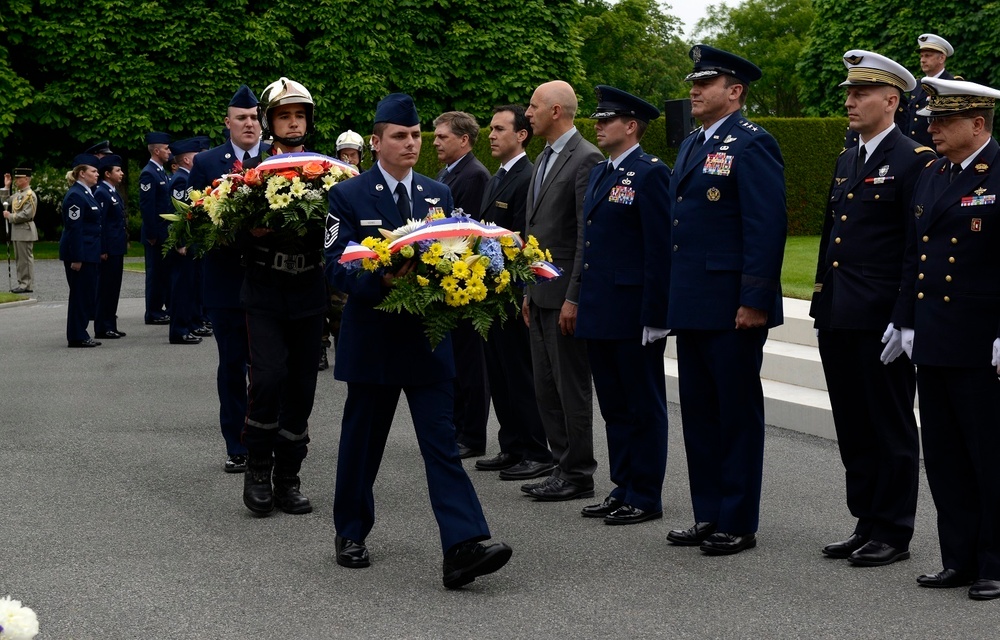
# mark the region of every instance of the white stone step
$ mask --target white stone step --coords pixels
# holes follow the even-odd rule
[[[823,390],[827,389],[821,361],[817,347],[775,340],[770,335],[764,346],[764,356],[761,378],[805,387]],[[669,336],[665,356],[676,359],[676,340]]]

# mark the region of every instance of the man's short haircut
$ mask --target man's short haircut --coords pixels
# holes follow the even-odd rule
[[[994,113],[995,115],[994,109],[984,108],[979,109],[973,109],[965,113],[971,118],[980,117],[984,117],[984,128],[988,135],[993,129]]]
[[[433,126],[436,128],[442,125],[447,125],[456,136],[468,136],[470,146],[474,146],[478,137],[480,131],[480,127],[474,116],[465,112],[457,111],[450,111],[442,114],[433,120]]]
[[[724,82],[724,86],[727,88],[739,84],[742,88],[742,89],[739,101],[741,109],[745,105],[747,96],[749,89],[749,85],[743,82],[734,76],[727,74],[723,74]]]
[[[526,111],[523,106],[514,104],[510,104],[495,107],[493,113],[509,112],[513,114],[514,126],[514,132],[516,133],[523,130],[527,132],[527,136],[522,143],[522,148],[526,148],[532,138],[533,134],[530,122],[526,116]]]

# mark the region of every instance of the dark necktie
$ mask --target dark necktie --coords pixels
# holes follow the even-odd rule
[[[396,205],[401,217],[404,222],[411,217],[411,211],[410,202],[406,188],[403,183],[397,183],[395,190],[397,197]]]
[[[952,163],[949,175],[949,183],[954,182],[954,181],[962,171],[962,167],[961,164],[956,164]]]
[[[539,194],[543,181],[548,162],[552,152],[551,146],[546,146],[543,151],[540,157],[536,174],[536,178],[534,186],[534,201],[537,202]]]
[[[245,165],[251,158],[249,151],[245,150],[243,155],[242,162]]]
[[[497,172],[493,178],[491,182],[489,192],[489,196],[488,200],[492,200],[498,190],[499,186],[507,172],[502,166]]]
[[[706,140],[705,133],[703,129],[699,134],[696,140],[695,149],[697,150],[701,148],[704,144]]]
[[[863,168],[866,162],[867,154],[867,149],[865,145],[860,145],[856,169],[856,176],[860,176],[863,172]]]

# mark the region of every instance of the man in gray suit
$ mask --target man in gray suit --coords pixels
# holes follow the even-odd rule
[[[583,204],[591,169],[604,158],[595,146],[584,139],[573,125],[578,103],[574,89],[563,80],[541,84],[534,92],[526,112],[534,134],[546,139],[546,146],[535,163],[527,198],[527,234],[535,236],[542,247],[551,251],[554,264],[563,270],[563,275],[552,281],[528,287],[522,307],[522,314],[529,329],[536,396],[545,432],[557,465],[551,476],[542,482],[523,485],[522,490],[540,501],[558,501],[593,497],[593,475],[597,465],[594,458],[592,428],[593,403],[589,364],[584,340],[574,338],[584,235]]]

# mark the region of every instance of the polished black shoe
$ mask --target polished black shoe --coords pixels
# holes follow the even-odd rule
[[[848,562],[856,566],[884,566],[902,560],[908,559],[911,556],[908,550],[901,550],[879,541],[871,540],[854,552],[848,558]]]
[[[624,505],[615,511],[607,515],[604,519],[604,523],[608,525],[629,525],[662,518],[662,510],[652,511],[646,511],[630,505]]]
[[[967,586],[975,582],[975,577],[963,574],[954,569],[943,569],[941,572],[933,574],[926,574],[919,576],[916,580],[919,586],[930,588],[951,588]]]
[[[443,585],[449,589],[456,589],[472,582],[475,578],[495,572],[504,566],[512,556],[512,548],[504,543],[465,542],[457,545],[448,551],[445,555],[443,563]]]
[[[551,482],[528,492],[532,497],[539,501],[565,501],[584,498],[589,498],[594,496],[594,490],[591,488],[587,488],[574,485],[560,478],[556,478]]]
[[[518,464],[523,459],[519,456],[505,452],[501,452],[491,458],[476,461],[475,466],[476,470],[491,471],[500,471],[508,469]]]
[[[624,505],[623,501],[614,498],[610,494],[602,503],[593,505],[586,506],[581,509],[581,516],[589,518],[604,518]]]
[[[365,568],[371,565],[368,551],[363,541],[357,542],[337,535],[335,538],[336,560],[338,565],[348,568]]]
[[[246,471],[247,467],[247,456],[244,454],[237,454],[235,455],[227,455],[227,458],[224,464],[224,471],[227,473],[242,473]]]
[[[757,542],[755,534],[751,533],[743,535],[735,535],[726,533],[716,532],[707,537],[700,545],[700,550],[707,555],[732,555],[755,547]]]
[[[543,480],[536,482],[523,484],[520,488],[521,491],[530,495],[532,491],[548,485],[557,481],[557,478],[553,476],[548,476]]]
[[[213,336],[213,330],[206,327],[202,326],[191,331],[192,334],[199,337],[209,337]]]
[[[283,512],[291,514],[304,514],[312,512],[313,508],[309,500],[300,492],[300,479],[296,476],[280,477],[276,475],[273,480],[273,494],[275,506]]]
[[[470,448],[463,444],[459,443],[458,447],[459,449],[459,458],[464,459],[478,457],[485,455],[485,450],[475,450]]]
[[[149,318],[145,319],[145,325],[164,325],[169,324],[170,320],[170,315],[164,315],[157,317]]]
[[[103,339],[120,339],[124,335],[116,331],[108,331],[101,333],[96,333],[95,337]]]
[[[323,371],[329,369],[329,362],[328,358],[327,349],[323,348],[320,353],[320,357],[318,365],[318,371]]]
[[[68,341],[68,348],[90,348],[99,346],[103,343],[91,339],[81,341]]]
[[[118,329],[113,330],[117,333],[120,338],[126,337],[127,335],[125,332]]]
[[[195,336],[191,334],[186,334],[178,338],[170,338],[170,344],[178,345],[190,345],[199,344],[202,342],[202,338]]]
[[[822,554],[828,558],[839,559],[846,559],[868,541],[860,535],[856,533],[851,535],[848,539],[829,544],[822,549]]]
[[[16,287],[18,288],[11,289],[11,293],[20,294],[33,292],[33,290],[28,288],[22,287]]]
[[[975,600],[991,600],[1000,597],[1000,580],[978,579],[969,589],[968,594],[969,598]]]
[[[244,478],[243,500],[246,507],[256,515],[269,515],[273,510],[274,506],[273,491],[271,479],[273,464],[273,458],[269,455],[259,456],[248,455],[247,468]]]
[[[548,462],[549,463],[529,460],[522,460],[522,461],[499,473],[499,479],[507,481],[516,480],[526,480],[550,475],[556,466],[554,463]]]
[[[682,530],[678,529],[669,531],[667,535],[668,541],[677,546],[698,546],[711,535],[715,532],[717,527],[716,523],[710,522],[697,522],[692,527]]]

